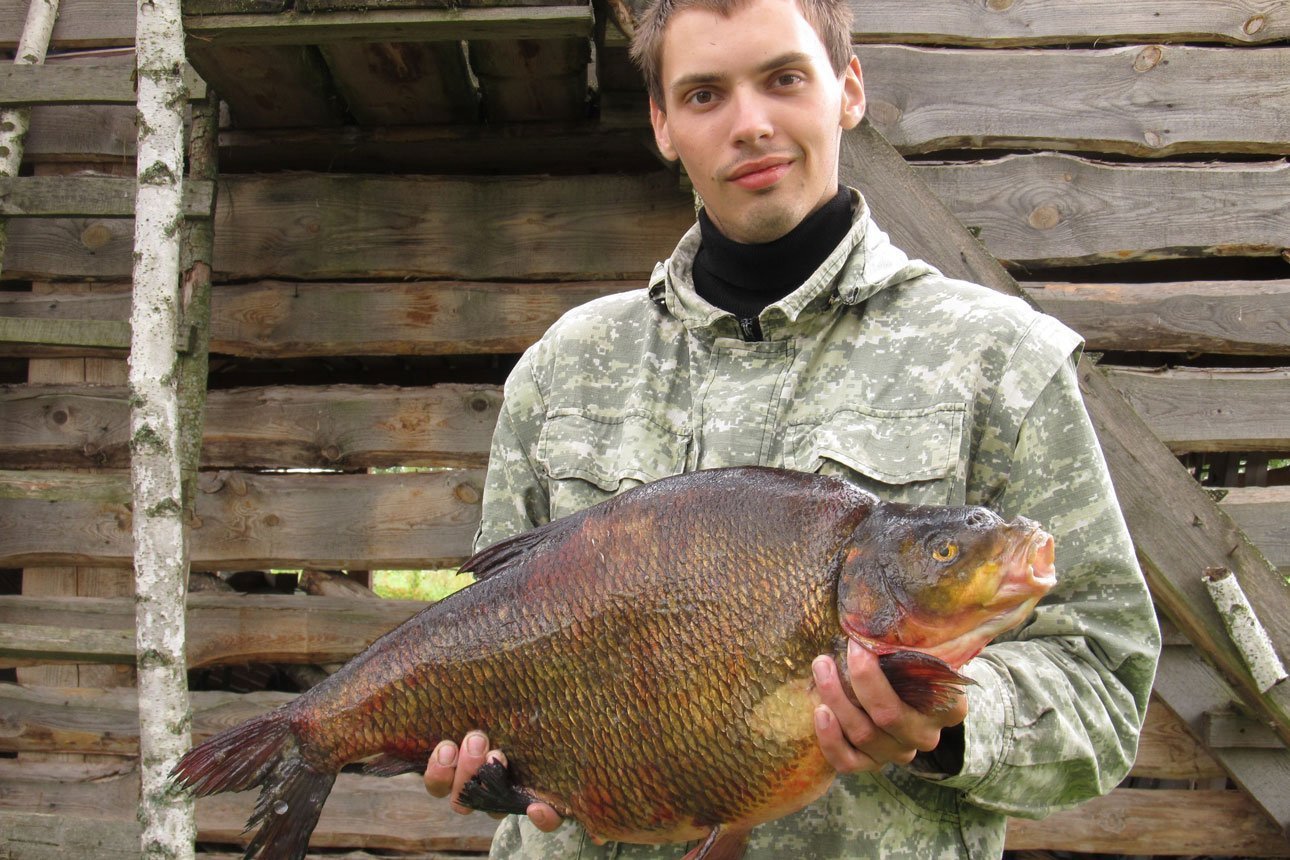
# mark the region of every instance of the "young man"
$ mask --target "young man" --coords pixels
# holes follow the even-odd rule
[[[977,681],[949,712],[928,718],[901,703],[866,650],[852,646],[845,678],[825,656],[816,661],[816,730],[822,750],[841,776],[814,805],[752,831],[748,858],[987,857],[1002,853],[1005,815],[1038,816],[1113,788],[1132,762],[1159,649],[1154,614],[1073,376],[1079,337],[1055,321],[981,287],[950,280],[890,245],[857,192],[838,186],[839,138],[860,121],[865,107],[860,68],[849,47],[849,11],[843,0],[659,0],[645,13],[633,51],[649,83],[652,127],[661,152],[682,162],[706,206],[644,290],[599,300],[570,313],[527,352],[509,379],[490,461],[479,547],[581,509],[638,484],[683,471],[745,463],[838,474],[886,498],[927,503],[975,503],[1040,520],[1057,538],[1058,585],[1022,630],[990,646],[964,669]],[[528,817],[505,820],[494,843],[494,856],[677,858],[678,846],[599,846],[544,804],[533,804]],[[425,774],[432,795],[453,795],[491,752],[478,732],[461,745],[442,743]],[[849,703],[842,686],[850,686],[862,707]]]

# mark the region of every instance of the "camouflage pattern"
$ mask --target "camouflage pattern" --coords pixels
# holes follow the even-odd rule
[[[484,496],[479,547],[583,508],[639,484],[686,470],[756,463],[840,475],[885,498],[912,502],[984,504],[1007,518],[1020,514],[1042,522],[1056,538],[1058,582],[1028,624],[992,644],[963,669],[980,684],[970,689],[963,768],[957,774],[928,773],[920,764],[839,778],[815,805],[753,831],[747,858],[996,857],[1002,853],[1006,815],[1038,817],[1113,789],[1131,765],[1160,647],[1154,612],[1077,386],[1074,367],[1081,345],[1078,335],[1017,299],[944,276],[892,246],[858,194],[853,229],[803,286],[760,314],[764,342],[743,342],[736,319],[699,298],[689,276],[700,233],[691,228],[645,289],[600,299],[570,312],[527,352],[508,379]],[[534,858],[679,858],[679,846],[594,845],[575,823],[543,835],[524,819],[510,818],[497,831],[492,856]]]

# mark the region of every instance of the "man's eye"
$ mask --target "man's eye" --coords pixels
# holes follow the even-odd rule
[[[801,76],[795,73],[783,73],[776,78],[776,84],[779,86],[790,86],[798,83],[802,80]]]
[[[696,91],[691,97],[691,102],[700,105],[705,105],[711,103],[715,95],[709,91]]]

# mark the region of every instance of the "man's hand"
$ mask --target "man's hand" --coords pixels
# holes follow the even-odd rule
[[[967,716],[967,697],[961,693],[951,708],[932,715],[925,715],[903,702],[891,687],[879,666],[877,655],[852,640],[847,648],[847,679],[840,678],[836,663],[828,656],[817,657],[812,666],[821,702],[815,709],[816,734],[825,759],[840,773],[852,773],[877,770],[889,763],[908,765],[920,751],[930,752],[940,743],[942,729],[961,723]],[[862,707],[857,708],[846,695],[842,683],[849,683]]]
[[[436,798],[450,797],[453,810],[461,814],[469,814],[473,810],[460,804],[458,799],[461,789],[476,773],[485,762],[493,760],[506,764],[505,755],[499,750],[489,750],[487,737],[481,732],[470,732],[460,746],[448,740],[441,741],[431,755],[424,776],[427,791]],[[538,802],[528,805],[527,815],[538,829],[547,832],[554,830],[561,824],[562,818],[549,804]]]

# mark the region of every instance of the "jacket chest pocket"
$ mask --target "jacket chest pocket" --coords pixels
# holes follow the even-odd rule
[[[966,404],[946,403],[924,408],[890,410],[865,407],[835,411],[822,420],[790,425],[786,438],[786,465],[797,470],[839,476],[887,500],[919,504],[961,503],[965,494],[966,465],[963,450]]]
[[[540,433],[536,455],[547,475],[552,519],[571,514],[614,496],[630,488],[684,471],[690,439],[689,435],[670,430],[648,416],[634,415],[605,419],[582,413],[566,413],[549,416]]]

